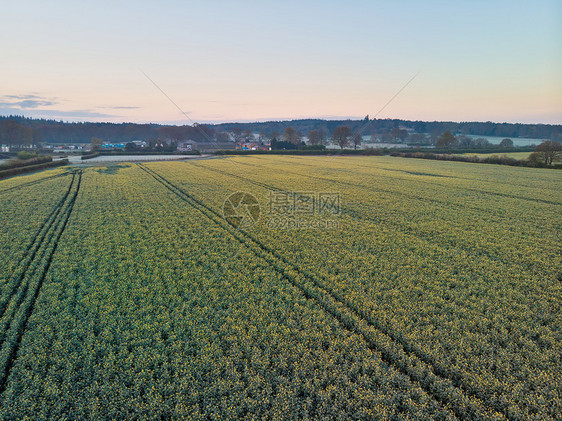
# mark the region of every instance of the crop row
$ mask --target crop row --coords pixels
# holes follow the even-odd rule
[[[12,268],[28,268],[22,249],[32,252],[27,276],[7,279],[1,292],[8,298],[2,322],[3,336],[17,347],[7,354],[9,376],[0,399],[0,418],[181,418],[204,419],[234,418],[417,419],[558,419],[562,407],[560,394],[561,316],[559,211],[556,175],[539,170],[472,165],[468,174],[458,164],[366,158],[241,157],[193,162],[141,164],[86,169],[76,197],[76,184],[61,184],[64,177],[5,194],[14,208],[36,208],[40,217],[30,229],[22,230],[27,219],[16,213],[4,237],[15,236],[21,246],[9,249]],[[273,229],[268,224],[267,195],[292,191],[337,192],[342,196],[342,211],[335,229]],[[255,227],[239,230],[227,223],[220,210],[226,198],[237,190],[253,193],[262,205],[262,216]],[[46,199],[29,193],[43,185]],[[2,213],[2,222],[9,221],[10,210]],[[47,228],[52,223],[65,231]]]
[[[21,182],[20,178],[14,178],[6,180],[2,180],[0,194],[7,193],[16,190],[20,190],[26,187],[35,185],[55,178],[62,177],[66,176],[70,174],[67,170],[58,170],[54,171],[51,171],[47,173],[40,172],[26,177],[26,182]]]
[[[59,240],[64,231],[80,186],[81,174],[74,174],[66,192],[49,215],[27,248],[23,258],[4,287],[0,299],[0,393],[5,389],[12,366],[19,350],[21,339],[26,329],[29,318],[33,311],[36,300],[48,271]]]
[[[275,270],[270,263],[274,257],[256,246],[241,243],[223,220],[210,221],[211,212],[189,203],[134,166],[110,175],[86,169],[80,195],[65,233],[61,239],[22,342],[6,389],[2,396],[2,418],[131,418],[251,419],[276,418],[373,419],[455,419],[452,411],[437,402],[399,369],[384,362],[384,355],[371,349],[366,339],[330,316],[284,277],[291,269]],[[297,282],[303,275],[293,274]]]
[[[508,415],[522,411],[525,417],[539,416],[552,416],[557,413],[561,400],[552,385],[559,381],[555,369],[559,362],[560,341],[557,320],[560,294],[556,292],[556,280],[527,271],[516,260],[499,273],[495,269],[496,263],[487,259],[469,260],[471,254],[447,252],[444,247],[436,248],[387,227],[346,218],[341,221],[345,228],[337,233],[316,231],[273,232],[262,226],[252,232],[262,243],[270,245],[292,262],[299,262],[301,268],[321,278],[326,286],[349,301],[350,305],[366,314],[394,337],[439,369],[494,408]],[[249,183],[190,168],[190,164],[165,167],[165,175],[217,209],[230,191],[251,189],[259,198],[265,196],[264,192],[253,190]],[[305,184],[301,176],[297,183],[283,186],[289,191],[295,184],[301,192],[315,186]],[[540,294],[532,284],[539,282],[548,287],[553,294]],[[349,189],[342,192],[352,206],[359,200]],[[560,266],[560,261],[552,260],[550,269],[554,275]],[[249,178],[248,171],[237,173],[241,178]],[[530,233],[538,238],[541,234],[537,231]],[[317,185],[317,189],[325,190],[327,186]],[[268,184],[276,177],[269,176]],[[545,250],[546,255],[556,250]],[[508,300],[501,294],[509,294]]]
[[[27,181],[28,177],[22,177],[20,180],[26,188],[12,190],[7,193],[3,193],[0,199],[0,219],[2,223],[2,229],[0,229],[0,253],[4,259],[0,267],[0,296],[7,281],[17,269],[17,265],[25,258],[34,242],[34,238],[39,235],[46,222],[57,208],[60,200],[65,195],[68,188],[70,178],[58,175],[54,177],[44,177],[39,180],[42,184],[29,184],[35,181]],[[0,181],[0,189],[6,183],[13,180]]]
[[[538,295],[543,299],[555,301],[556,292],[546,289],[551,286],[549,276],[555,279],[556,273],[556,248],[557,242],[553,242],[551,248],[547,242],[535,250],[529,250],[522,254],[520,250],[518,256],[505,257],[505,241],[503,241],[503,247],[495,254],[488,251],[490,244],[480,243],[479,248],[474,248],[470,242],[474,239],[464,234],[462,243],[458,238],[449,239],[445,232],[439,235],[433,230],[429,233],[420,230],[418,225],[410,223],[398,223],[396,214],[388,218],[381,217],[380,206],[376,213],[372,212],[368,206],[357,205],[360,200],[352,200],[351,203],[343,203],[341,207],[342,213],[360,222],[366,222],[380,230],[391,230],[402,234],[416,242],[421,242],[433,249],[434,257],[442,260],[445,255],[462,256],[462,266],[453,268],[456,272],[472,271],[480,266],[492,263],[501,271],[502,275],[512,272],[519,274],[523,272],[529,273],[532,266],[540,270],[541,277],[546,277],[547,285],[536,285],[536,278],[529,285],[534,288],[532,298],[532,303]],[[217,172],[228,177],[235,177],[244,181],[272,191],[283,191],[281,188],[255,180],[256,176],[252,178],[209,166],[197,165],[198,167]],[[327,189],[331,185],[315,184],[305,185],[301,179],[309,175],[302,175],[298,185],[316,189]],[[349,199],[348,190],[344,190],[347,199]],[[535,242],[536,237],[531,237],[531,243]],[[520,241],[517,248],[523,249]],[[529,257],[533,259],[533,263],[528,262]],[[470,306],[470,301],[462,304]],[[495,295],[494,302],[499,298]],[[536,258],[542,256],[542,261]],[[552,230],[555,235],[557,230]]]
[[[362,336],[373,349],[380,353],[385,361],[394,366],[415,381],[420,383],[427,392],[445,405],[449,406],[460,419],[482,419],[498,416],[482,407],[479,401],[466,397],[463,392],[454,386],[454,381],[435,372],[435,367],[420,359],[420,355],[405,347],[390,334],[381,329],[375,321],[366,317],[362,312],[352,306],[343,298],[334,293],[312,275],[302,270],[296,265],[289,262],[274,250],[244,231],[238,231],[226,223],[219,213],[215,211],[153,171],[140,166],[146,171],[177,195],[209,217],[213,222],[221,226],[244,245],[252,250],[256,256],[266,261],[289,282],[302,291],[305,297],[316,300],[319,305],[349,330]]]

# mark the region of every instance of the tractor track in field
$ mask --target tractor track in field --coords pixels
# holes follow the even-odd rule
[[[15,190],[18,190],[22,188],[41,183],[45,181],[60,177],[71,175],[73,173],[67,172],[63,172],[65,173],[57,174],[55,175],[42,178],[41,179],[28,182],[2,190],[0,190],[0,194]]]
[[[429,198],[410,194],[391,190],[383,189],[368,185],[323,177],[308,174],[304,174],[284,169],[277,169],[280,171],[294,176],[303,177],[330,183],[343,185],[347,187],[359,188],[373,192],[382,193],[404,197],[409,199],[416,200],[438,206],[445,206],[461,210],[468,208],[480,213],[485,212],[495,216],[496,214],[492,211],[471,206],[466,206],[458,205],[433,198]],[[192,165],[207,169],[213,171],[220,172],[220,170],[192,163]],[[254,181],[237,175],[225,172],[225,174],[240,178],[246,181]],[[261,169],[266,170],[267,168],[253,164],[247,163],[243,165],[250,165]],[[272,186],[268,187],[280,191],[284,190]],[[268,188],[266,184],[262,183],[264,187]],[[376,223],[381,221],[372,220]],[[405,180],[403,179],[396,178],[400,180]]]
[[[468,310],[472,316],[491,321],[493,320],[484,312],[473,306],[471,301],[464,302],[450,296],[444,298],[442,292],[431,289],[431,294],[434,299],[442,300],[442,302],[451,304],[460,309]],[[272,191],[277,191],[287,193],[292,193],[276,187],[221,170],[207,167],[195,164],[191,164],[201,168],[216,172],[224,175],[238,178],[245,181]],[[452,243],[445,246],[430,239],[417,235],[415,230],[408,230],[404,227],[398,224],[392,224],[401,232],[408,236],[412,236],[417,239],[420,239],[441,249],[451,248],[457,250],[468,251],[459,247]],[[361,215],[357,211],[341,206],[342,210],[353,218],[364,221],[380,224],[381,222],[371,218]],[[486,254],[486,256],[492,260],[508,265],[508,262],[493,257],[492,255]],[[544,327],[553,332],[559,331],[555,326],[545,325]],[[528,334],[528,339],[534,343],[538,343],[538,339]],[[552,299],[551,295],[545,294],[544,299]],[[477,256],[475,252],[468,250],[472,256]],[[493,345],[505,348],[507,344],[502,346],[497,343]],[[539,295],[542,295],[539,291]]]
[[[445,205],[462,210],[467,207],[477,212],[487,212],[491,213],[491,211],[481,209],[469,206],[454,205],[450,203],[433,199],[423,198],[405,193],[394,192],[389,190],[379,189],[375,187],[362,184],[356,184],[349,182],[294,172],[284,169],[279,170],[292,175],[337,184],[341,184],[350,187],[386,193],[396,194],[410,198],[414,200],[418,200]],[[352,218],[373,222],[379,224],[390,224],[397,228],[406,235],[412,235],[418,238],[440,247],[440,244],[434,242],[432,237],[428,237],[423,235],[419,235],[419,231],[405,225],[386,220],[371,218],[367,217],[352,209],[341,206]],[[235,177],[240,179],[271,190],[284,192],[288,191],[241,176],[217,169],[194,163],[190,164],[211,171],[217,172],[229,176]],[[482,250],[468,248],[460,248],[454,240],[443,244],[448,247],[467,251],[478,256],[483,255],[495,261],[501,262],[507,265],[511,265],[511,260],[504,260],[495,255]],[[260,168],[265,170],[265,167],[246,163],[243,165],[248,165]],[[496,219],[495,222],[502,223],[502,221]]]
[[[2,319],[8,302],[19,286],[30,264],[33,260],[36,254],[48,233],[53,223],[56,219],[69,195],[70,194],[74,179],[74,174],[63,196],[55,206],[51,212],[47,217],[33,236],[31,241],[27,246],[23,254],[23,257],[15,268],[11,278],[11,280],[7,287],[10,292],[2,291],[2,296],[0,296],[0,320]]]
[[[372,222],[379,224],[389,224],[395,227],[405,234],[410,235],[423,240],[440,247],[441,245],[433,241],[433,238],[421,235],[414,229],[401,224],[382,219],[370,218],[361,214],[357,211],[344,206],[341,208],[352,217],[356,219]],[[194,166],[224,175],[237,178],[269,190],[290,193],[283,189],[245,177],[222,170],[217,169],[194,163],[189,163]],[[282,169],[281,171],[297,176],[310,178],[322,181],[345,185],[351,187],[391,193],[390,191],[382,190],[369,186],[325,178],[306,174],[302,174]],[[486,252],[482,250],[475,250],[464,248],[460,248],[453,240],[443,245],[449,248],[459,249],[465,251],[469,251],[473,254],[480,255],[484,255],[492,260],[508,264],[512,261],[499,259],[497,256]],[[451,206],[451,204],[433,199],[426,199],[440,204]],[[405,196],[415,200],[420,197],[403,194]],[[456,207],[460,210],[465,209],[459,205]],[[471,208],[476,211],[482,211],[481,209]],[[260,166],[264,170],[265,168]]]
[[[248,233],[237,229],[224,220],[220,214],[204,203],[153,170],[139,163],[138,165],[144,172],[190,206],[204,215],[267,263],[287,281],[300,291],[308,299],[314,300],[324,311],[332,316],[347,330],[362,337],[370,349],[380,354],[383,361],[408,377],[413,383],[417,383],[430,396],[443,407],[451,411],[458,419],[489,419],[493,416],[497,419],[511,419],[523,414],[509,415],[506,408],[502,407],[502,414],[490,407],[490,402],[484,403],[488,399],[482,399],[477,391],[469,390],[462,384],[460,375],[438,364],[415,347],[403,343],[394,335],[361,310],[318,280],[316,276],[302,269]]]
[[[560,206],[562,206],[562,203],[541,199],[534,199],[529,197],[513,195],[511,194],[480,190],[468,187],[452,186],[447,186],[448,188],[452,188],[457,190],[474,192],[482,194],[505,197],[515,199],[528,201]],[[392,172],[406,172],[402,170],[362,165],[354,165],[357,167],[369,169],[377,169]],[[453,177],[469,181],[488,181],[490,180],[475,179],[471,179],[463,177]],[[444,187],[444,185],[436,182],[424,181],[425,184],[435,185],[440,187]],[[400,177],[384,176],[388,178],[405,181],[407,179]],[[347,173],[348,170],[337,168],[331,168],[335,171]],[[319,168],[309,164],[297,163],[297,165],[308,166],[315,168]],[[533,188],[529,186],[518,184],[514,184],[518,186],[528,188]],[[291,163],[291,161],[282,161],[287,163]],[[251,166],[255,164],[247,164]],[[363,175],[369,175],[364,173],[363,173]],[[484,209],[479,211],[485,211]]]
[[[305,174],[288,170],[284,168],[278,168],[278,170],[292,175],[309,178],[316,180],[358,188],[368,191],[378,192],[397,195],[415,200],[437,205],[444,205],[448,207],[453,207],[459,210],[470,209],[478,214],[484,212],[494,218],[494,222],[500,223],[504,223],[505,212],[499,213],[497,209],[492,210],[488,209],[483,209],[476,206],[456,204],[436,199],[423,197],[401,192],[374,187],[374,186],[329,178],[317,175]],[[440,188],[446,187],[462,191],[469,191],[478,192],[490,195],[496,195],[496,192],[488,192],[467,187],[449,186],[433,182],[423,181],[424,184],[430,184]],[[497,193],[497,195],[513,198],[559,206],[562,206],[562,203],[539,199],[535,199]],[[252,163],[233,161],[238,164],[245,165],[264,170],[268,170],[265,166]],[[385,171],[400,171],[391,169],[360,165],[355,166],[372,170],[381,169]],[[383,177],[400,181],[409,181],[404,178],[386,175]],[[332,170],[342,173],[349,173],[349,171],[341,168],[335,168]],[[319,169],[309,164],[304,164],[299,162],[297,165]],[[284,160],[284,163],[290,164],[294,162]],[[366,173],[360,173],[365,176],[370,176]],[[474,181],[490,181],[478,179]]]
[[[0,320],[0,395],[4,392],[12,368],[17,356],[27,325],[32,314],[38,297],[50,267],[60,239],[65,230],[79,192],[81,183],[81,171],[72,175],[71,183],[66,193],[56,207],[48,217],[28,248],[31,253],[22,263],[22,272],[16,277],[10,291],[11,295],[6,297]]]
[[[474,206],[457,204],[445,201],[392,190],[384,189],[370,185],[341,180],[315,175],[299,173],[282,168],[275,169],[295,176],[310,178],[316,180],[337,184],[379,193],[384,193],[403,197],[414,200],[418,200],[425,203],[440,206],[445,206],[448,208],[454,208],[460,210],[470,209],[477,213],[485,213],[495,218],[495,222],[501,222],[496,219],[503,217],[496,210],[484,209]],[[441,184],[424,181],[424,184],[430,184],[441,188],[445,187],[460,190],[467,190],[496,196],[495,192],[487,192],[479,190],[462,187],[450,186],[445,186]],[[516,196],[510,195],[510,198],[532,201],[554,205],[562,205],[561,203],[546,201],[538,199],[524,198]],[[247,163],[242,164],[244,165],[253,166],[264,170],[268,169],[264,166]],[[408,181],[407,179],[385,175],[384,177],[401,181]],[[342,172],[346,172],[346,170],[335,168],[334,171]],[[296,163],[297,165],[308,166],[307,164]],[[379,168],[360,166],[366,168],[377,169]],[[366,177],[370,174],[360,173]],[[497,195],[504,196],[506,194],[497,193]],[[390,171],[386,169],[382,168],[383,170]],[[290,163],[288,161],[283,162]]]
[[[444,206],[457,209],[461,211],[467,208],[472,210],[477,213],[486,212],[496,223],[503,223],[503,220],[497,218],[506,218],[496,210],[482,209],[476,206],[455,204],[436,199],[419,196],[406,193],[383,189],[369,185],[334,179],[316,175],[304,174],[281,168],[276,169],[291,175],[337,184],[379,193],[393,194],[431,204],[431,205]],[[471,190],[477,192],[483,192],[479,190],[453,186],[445,186],[441,184],[423,181],[426,184],[431,184],[441,188],[445,187],[463,190]],[[405,226],[387,221],[383,221],[388,224],[392,224],[400,228],[403,227],[403,232],[418,232],[413,229]],[[264,166],[251,163],[245,163],[234,161],[238,164],[245,165],[264,170],[268,170]],[[476,254],[480,255],[484,254],[494,260],[498,260],[498,258],[491,254],[481,250],[477,250]],[[541,200],[536,199],[540,202],[547,203],[553,205],[562,205],[560,203]],[[408,180],[399,177],[386,176],[384,177],[404,181]],[[378,223],[384,222],[382,221],[363,217],[365,219]],[[297,163],[297,165],[318,168],[307,164]],[[358,165],[360,167],[372,169],[379,169],[379,168]],[[346,170],[336,168],[333,170],[346,173]],[[201,165],[197,165],[202,168],[213,169]],[[456,247],[455,243],[451,243],[452,247]],[[282,161],[286,163],[291,163],[291,161]],[[492,195],[495,192],[486,192]],[[394,171],[383,168],[382,169],[388,171]],[[363,173],[361,174],[367,176],[368,174]],[[350,210],[350,213],[354,211]],[[525,233],[520,234],[525,235]]]
[[[386,226],[391,225],[406,236],[410,236],[434,246],[438,248],[447,250],[452,249],[464,252],[472,256],[478,257],[484,256],[492,261],[500,263],[509,267],[512,263],[512,260],[507,260],[482,250],[460,247],[456,241],[451,241],[437,242],[434,237],[427,236],[422,234],[414,228],[409,227],[402,224],[386,220],[371,218],[362,214],[358,211],[345,206],[341,205],[342,212],[347,214],[352,218],[360,221],[364,221]],[[189,164],[206,170],[242,180],[271,191],[291,193],[283,189],[245,177],[222,170],[201,165],[194,163]],[[548,300],[553,298],[550,294],[538,290],[537,294]]]

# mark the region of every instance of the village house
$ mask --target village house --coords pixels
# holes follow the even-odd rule
[[[237,151],[238,150],[254,150],[252,151],[261,150],[265,151],[267,150],[271,150],[271,148],[269,144],[262,144],[254,142],[245,142],[247,143],[242,143],[236,146]]]
[[[198,150],[198,147],[196,142],[192,140],[187,140],[179,143],[178,142],[177,150],[181,152],[188,152]]]

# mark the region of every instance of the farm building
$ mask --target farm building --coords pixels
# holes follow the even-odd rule
[[[178,144],[177,149],[178,151],[183,152],[193,151],[198,149],[197,144],[195,141],[191,140],[185,140],[187,141],[183,141]]]

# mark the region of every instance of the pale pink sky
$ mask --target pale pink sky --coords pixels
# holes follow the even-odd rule
[[[422,2],[352,1],[344,3],[333,1],[185,1],[143,2],[124,1],[74,2],[59,0],[47,3],[32,0],[7,3],[0,16],[2,63],[0,67],[0,115],[19,114],[67,120],[157,122],[189,123],[182,114],[143,76],[143,70],[195,121],[238,121],[316,117],[362,117],[375,114],[416,72],[420,74],[378,117],[434,120],[562,123],[562,2],[544,0],[529,2],[508,1]]]

